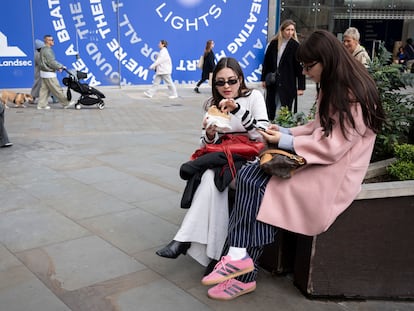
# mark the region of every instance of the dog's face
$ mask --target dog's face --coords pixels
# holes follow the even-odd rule
[[[23,94],[24,96],[24,100],[25,104],[27,102],[33,102],[33,97],[29,94]]]

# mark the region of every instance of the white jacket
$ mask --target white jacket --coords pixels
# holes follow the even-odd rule
[[[164,48],[161,48],[157,58],[155,62],[148,68],[153,69],[155,69],[157,75],[167,74],[171,74],[172,72],[172,63],[171,58],[168,51],[166,47],[162,47]]]

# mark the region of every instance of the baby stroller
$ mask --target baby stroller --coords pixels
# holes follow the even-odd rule
[[[86,83],[82,83],[78,80],[86,79],[87,75],[86,73],[79,71],[70,71],[65,69],[69,76],[62,79],[63,84],[68,87],[67,92],[67,97],[69,101],[72,98],[71,89],[76,92],[81,94],[75,105],[75,109],[81,109],[81,105],[90,106],[96,104],[98,108],[102,110],[105,105],[103,99],[106,96],[98,90],[90,86]]]

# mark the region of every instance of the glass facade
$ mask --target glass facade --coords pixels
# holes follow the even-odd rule
[[[326,29],[336,34],[341,41],[344,30],[351,26],[358,28],[361,34],[361,44],[366,47],[369,52],[372,53],[379,41],[383,41],[388,50],[394,51],[409,38],[414,38],[414,0],[322,0],[318,1],[306,0],[286,0],[280,2],[280,21],[287,19],[293,19],[297,24],[297,30],[300,38],[304,38],[311,32],[316,29]]]

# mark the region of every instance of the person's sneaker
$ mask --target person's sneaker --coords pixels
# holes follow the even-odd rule
[[[203,278],[201,282],[204,285],[212,285],[217,284],[236,277],[250,272],[254,270],[254,265],[253,261],[250,257],[246,256],[246,257],[240,260],[231,260],[231,257],[227,256],[223,256],[222,258],[216,265],[211,273]]]
[[[147,97],[151,98],[154,96],[152,95],[146,91],[144,91],[144,95]]]
[[[75,105],[77,102],[78,101],[74,100],[70,102],[68,103],[70,104],[68,104],[62,108],[67,109]]]
[[[173,99],[178,98],[178,95],[171,95],[170,94],[169,99]]]
[[[194,92],[199,93],[200,93],[199,89],[200,88],[196,87],[194,88]]]
[[[41,107],[41,106],[37,106],[38,111],[39,110],[46,109],[44,110],[48,110],[52,107],[49,106],[47,106]]]
[[[0,147],[5,148],[13,146],[13,143],[9,142],[5,144]]]
[[[219,284],[213,287],[208,290],[208,297],[213,299],[220,300],[231,300],[236,298],[239,296],[252,292],[256,289],[256,281],[245,283],[241,282],[235,279],[230,279]]]

